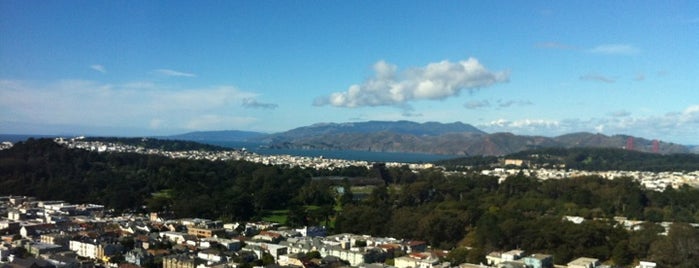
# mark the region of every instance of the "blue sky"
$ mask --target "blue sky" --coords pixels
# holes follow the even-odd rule
[[[343,122],[377,120],[401,120],[469,123],[486,131],[551,136],[580,131],[608,134],[626,134],[685,144],[699,144],[699,3],[693,1],[191,1],[20,1],[0,0],[0,133],[117,135],[124,136],[173,134],[197,130],[245,130],[275,132],[320,122]]]

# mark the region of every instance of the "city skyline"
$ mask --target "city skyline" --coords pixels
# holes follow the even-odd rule
[[[276,132],[321,122],[343,122],[381,120],[464,122],[486,131],[550,136],[583,131],[609,135],[624,134],[684,144],[699,144],[699,93],[696,89],[699,66],[699,15],[699,4],[691,1],[654,2],[650,1],[583,1],[401,2],[277,2],[271,1],[189,2],[0,1],[0,116],[0,133],[17,134],[163,135],[206,130],[241,130]]]

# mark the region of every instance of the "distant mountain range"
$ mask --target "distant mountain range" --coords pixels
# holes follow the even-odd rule
[[[423,153],[462,156],[485,155],[504,155],[530,149],[556,147],[568,148],[581,147],[624,148],[630,136],[624,135],[609,136],[582,132],[553,137],[516,135],[511,133],[487,133],[471,125],[458,122],[445,124],[434,122],[419,123],[408,121],[369,121],[367,122],[339,123],[322,123],[296,128],[285,132],[270,134],[245,131],[200,131],[171,136],[166,138],[196,141],[234,141],[263,143],[272,148],[289,149],[351,150],[366,151]],[[673,143],[659,142],[658,153],[696,153],[699,149]],[[635,151],[653,152],[653,141],[633,136]]]
[[[458,122],[445,124],[434,122],[419,123],[408,121],[369,121],[367,122],[339,123],[320,123],[309,126],[300,127],[284,132],[270,135],[262,140],[269,142],[286,142],[292,140],[305,139],[311,137],[353,134],[368,135],[380,133],[390,133],[402,135],[409,135],[418,137],[431,136],[437,136],[450,133],[470,133],[487,134],[471,125]]]

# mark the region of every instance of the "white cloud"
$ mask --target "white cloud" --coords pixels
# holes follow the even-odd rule
[[[489,132],[512,132],[516,134],[553,136],[575,132],[596,132],[608,135],[624,134],[685,144],[699,144],[699,136],[695,135],[699,132],[699,104],[688,107],[678,112],[673,112],[662,115],[639,117],[632,117],[630,112],[624,111],[619,111],[609,114],[609,117],[581,119],[563,119],[559,120],[541,119],[521,119],[515,120],[499,119],[477,126],[483,130]]]
[[[603,133],[604,131],[604,125],[602,124],[599,125],[594,127],[594,128],[596,132],[597,133]]]
[[[634,46],[626,44],[605,44],[594,47],[588,51],[596,54],[617,55],[632,55],[640,53],[640,49]]]
[[[150,129],[182,129],[197,126],[214,127],[215,122],[222,123],[214,129],[230,129],[239,127],[255,120],[250,116],[246,116],[240,105],[243,99],[257,97],[255,93],[243,91],[231,86],[223,86],[179,89],[157,84],[147,83],[106,84],[92,81],[78,80],[63,80],[45,84],[3,79],[0,83],[0,122],[24,122],[36,124],[72,125],[128,127]]]
[[[168,69],[157,69],[152,71],[155,72],[153,73],[160,75],[166,76],[181,77],[196,77],[196,75],[192,73],[181,72],[179,71]]]
[[[575,119],[570,120],[570,119],[557,120],[549,119],[521,119],[515,120],[499,119],[477,126],[477,127],[487,132],[510,132],[521,135],[535,135],[554,136],[573,132],[586,131],[594,131],[597,126],[596,122],[581,122],[581,120]]]
[[[694,105],[687,108],[679,114],[678,118],[680,123],[699,123],[699,105]]]
[[[96,65],[91,65],[90,68],[98,72],[103,73],[103,74],[107,72],[105,67],[103,65],[95,64]]]
[[[318,98],[313,104],[320,106],[327,105],[351,108],[369,106],[399,106],[411,101],[424,100],[440,100],[456,96],[463,90],[473,90],[498,83],[507,82],[509,78],[509,72],[492,72],[488,70],[473,57],[463,61],[457,62],[443,61],[435,63],[431,63],[424,67],[409,69],[400,74],[396,72],[398,66],[382,61],[377,62],[374,66],[375,75],[362,83],[350,86],[347,91],[333,93],[329,96]]]
[[[556,127],[560,125],[560,122],[556,120],[534,119],[525,119],[512,121],[504,119],[499,119],[492,121],[485,125],[487,126],[505,128],[539,128],[543,127],[548,128]]]

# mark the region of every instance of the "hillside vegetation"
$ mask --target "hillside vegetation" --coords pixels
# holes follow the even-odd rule
[[[500,156],[527,150],[545,148],[622,148],[627,145],[628,138],[633,138],[633,144],[636,151],[653,152],[653,141],[646,139],[624,135],[609,136],[589,133],[574,133],[553,137],[516,135],[511,133],[487,133],[471,125],[458,122],[446,124],[434,122],[420,123],[405,121],[370,121],[368,122],[342,123],[325,123],[302,127],[283,132],[260,137],[254,140],[267,143],[273,148],[374,151],[383,152],[403,152],[437,154],[460,156]],[[685,146],[666,142],[658,142],[658,152],[663,154],[680,153],[690,153],[689,148]]]

